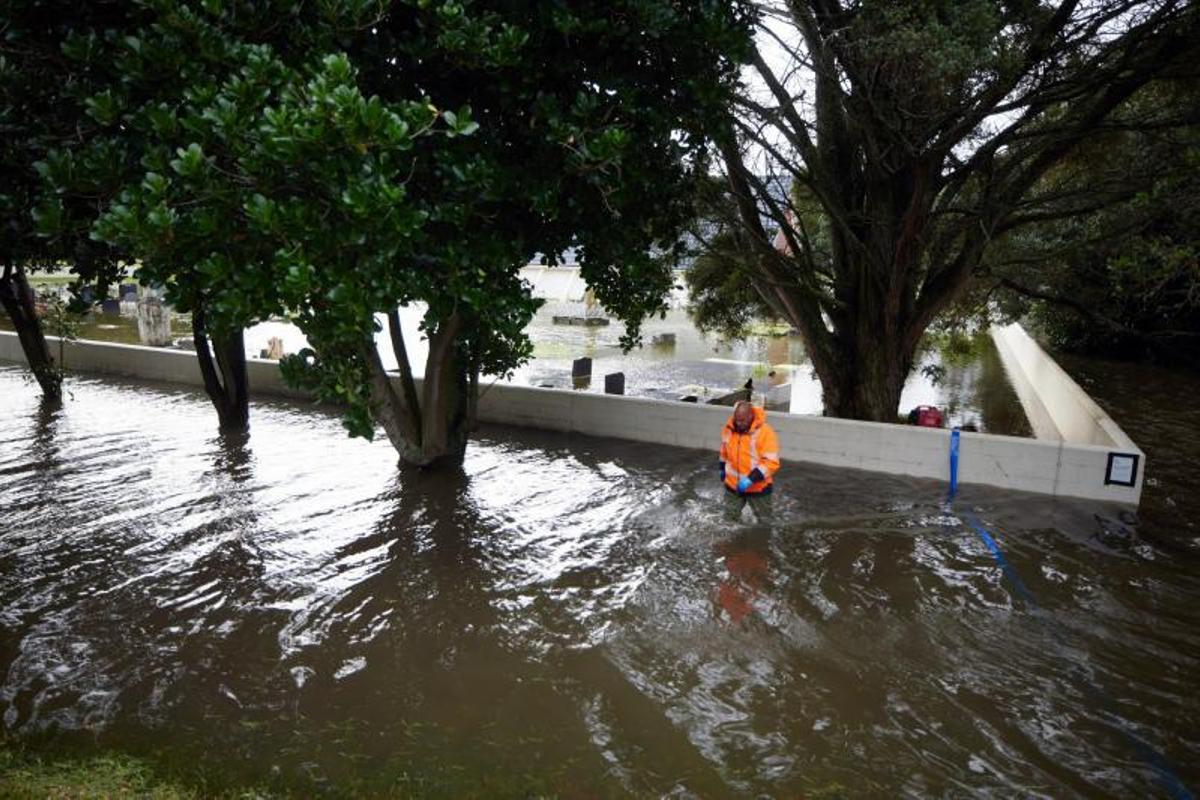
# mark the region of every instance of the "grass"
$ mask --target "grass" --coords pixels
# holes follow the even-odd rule
[[[36,747],[0,736],[0,800],[90,800],[128,798],[143,800],[261,800],[310,797],[316,792],[329,797],[403,799],[416,798],[518,798],[536,800],[555,798],[557,794],[549,784],[570,785],[568,775],[543,776],[537,769],[491,772],[470,764],[441,763],[436,759],[415,764],[405,757],[360,775],[345,777],[336,784],[315,788],[313,784],[262,777],[263,784],[238,784],[203,767],[169,766],[174,757],[147,759],[112,751],[89,753],[47,745]]]
[[[104,755],[80,758],[45,758],[33,755],[0,742],[0,798],[16,800],[55,798],[63,800],[78,798],[113,798],[136,797],[151,800],[183,800],[202,796],[197,791],[157,777],[151,768],[141,761],[122,755]]]
[[[760,320],[751,323],[746,326],[746,334],[756,336],[775,337],[788,335],[791,329],[790,325],[786,323],[770,321],[764,321]]]
[[[76,280],[77,276],[70,274],[46,274],[35,273],[27,275],[27,280],[31,287],[35,288],[49,286],[66,286]]]

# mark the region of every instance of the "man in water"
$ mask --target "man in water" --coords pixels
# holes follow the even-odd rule
[[[759,523],[767,521],[770,515],[773,477],[780,466],[777,435],[767,422],[765,411],[746,401],[739,401],[723,429],[720,451],[720,474],[725,487],[725,512],[732,521],[740,518],[744,506],[749,505]]]

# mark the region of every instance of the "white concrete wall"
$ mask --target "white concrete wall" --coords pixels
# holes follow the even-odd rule
[[[1092,399],[1037,343],[1019,324],[993,327],[991,333],[1007,373],[1029,418],[1037,438],[1066,442],[1070,444],[1087,444],[1128,449],[1137,447],[1120,428]]]
[[[484,386],[479,407],[481,421],[648,442],[704,450],[715,463],[720,429],[729,416],[729,408],[496,383]],[[773,412],[768,418],[779,435],[784,463],[804,462],[948,481],[950,432],[945,430],[844,420]],[[1103,484],[1109,448],[964,432],[960,447],[960,481],[1044,494],[1080,497],[1136,505],[1141,492],[1141,467],[1135,488]],[[87,341],[68,343],[66,362],[69,369],[202,386],[194,353]],[[250,360],[250,386],[254,393],[298,396],[282,382],[276,362]],[[24,361],[15,334],[0,333],[0,360]]]

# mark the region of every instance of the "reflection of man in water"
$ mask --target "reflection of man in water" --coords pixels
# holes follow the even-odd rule
[[[716,599],[719,606],[734,624],[742,622],[754,610],[754,602],[760,591],[764,589],[768,574],[768,563],[766,557],[754,547],[728,542],[720,547],[728,575],[719,583]]]
[[[722,430],[720,453],[720,474],[725,487],[725,509],[727,517],[732,520],[739,519],[745,505],[749,504],[758,522],[764,522],[770,517],[773,476],[780,466],[777,435],[767,422],[765,411],[746,401],[740,401],[735,405],[733,413]]]

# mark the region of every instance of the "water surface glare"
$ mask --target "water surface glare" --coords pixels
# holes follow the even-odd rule
[[[403,787],[433,795],[692,796],[904,795],[1155,796],[1168,791],[1147,751],[1159,752],[1187,787],[1199,786],[1200,579],[1194,561],[1140,539],[1098,540],[1096,514],[1115,519],[1115,509],[971,487],[945,509],[943,484],[787,463],[771,527],[723,522],[711,453],[503,428],[486,428],[471,446],[461,475],[401,472],[387,443],[346,439],[336,414],[291,403],[256,402],[249,438],[220,438],[205,397],[173,388],[73,377],[62,408],[45,408],[19,368],[0,369],[0,729],[5,735],[120,748],[193,765],[210,776],[333,793]],[[964,516],[971,511],[991,532],[1029,595],[1016,590]]]

